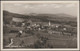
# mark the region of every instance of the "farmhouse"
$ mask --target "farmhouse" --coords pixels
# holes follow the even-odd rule
[[[11,22],[10,23],[11,25],[20,26],[23,24],[21,23],[25,21],[25,19],[18,17],[13,17]]]
[[[26,19],[15,17],[14,18],[13,16],[12,21],[17,22],[22,22]]]
[[[28,26],[32,24],[32,21],[24,18],[22,17],[13,17],[11,22],[9,23],[12,25],[19,26],[17,27],[26,26],[24,25]]]

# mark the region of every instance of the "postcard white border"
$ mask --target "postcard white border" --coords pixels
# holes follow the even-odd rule
[[[79,50],[79,1],[1,1],[1,50]],[[3,3],[77,3],[78,4],[78,8],[77,12],[78,10],[77,23],[77,48],[63,48],[65,49],[61,48],[51,49],[3,49]]]

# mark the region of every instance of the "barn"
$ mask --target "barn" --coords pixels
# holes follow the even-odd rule
[[[9,23],[12,25],[19,26],[19,28],[22,24],[26,19],[25,19],[21,17],[13,17],[11,22]]]
[[[14,17],[13,16],[12,21],[17,22],[22,22],[26,20],[23,18]]]

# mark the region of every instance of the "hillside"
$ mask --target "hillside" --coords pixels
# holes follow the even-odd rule
[[[14,17],[18,17],[28,19],[30,19],[35,22],[39,21],[41,22],[45,22],[52,21],[50,22],[57,24],[55,23],[60,24],[66,24],[74,26],[78,26],[76,25],[77,23],[77,18],[75,17],[73,17],[70,15],[67,16],[67,14],[37,14],[33,15],[35,14],[27,15],[23,15],[9,12],[4,10],[3,13],[3,17],[4,21],[3,19],[4,23],[9,23],[12,19]]]

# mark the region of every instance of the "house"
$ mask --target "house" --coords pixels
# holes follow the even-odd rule
[[[26,19],[15,17],[14,18],[13,16],[12,21],[17,22],[22,22]]]
[[[30,20],[25,20],[25,25],[27,26],[31,26],[33,22],[31,21],[33,20],[28,19]]]
[[[11,25],[20,26],[22,25],[22,21],[23,23],[26,19],[19,17],[13,17],[11,22],[10,23]]]
[[[29,19],[29,20],[22,17],[13,17],[11,23],[11,25],[22,26],[30,26],[32,24],[32,20]]]

